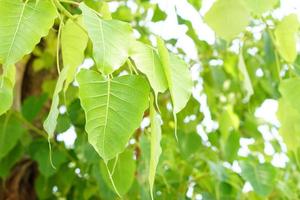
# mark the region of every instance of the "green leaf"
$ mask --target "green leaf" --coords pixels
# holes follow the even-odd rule
[[[158,5],[156,5],[152,19],[153,23],[154,22],[162,21],[166,19],[167,15],[165,12],[160,9]]]
[[[153,97],[151,94],[150,101],[150,111],[151,131],[151,145],[150,162],[149,173],[148,182],[149,180],[151,198],[154,199],[153,196],[153,187],[155,179],[155,176],[156,170],[162,150],[160,145],[161,139],[161,120],[154,107],[154,102]]]
[[[170,54],[164,45],[164,42],[160,39],[157,40],[158,44],[158,48],[159,54],[165,74],[167,81],[168,87],[170,91],[173,105],[173,109],[175,113],[177,113],[181,111],[186,105],[190,97],[192,92],[193,82],[187,65],[183,60],[171,53]]]
[[[23,146],[21,144],[17,144],[6,156],[0,159],[0,177],[3,178],[7,177],[8,176],[10,171],[13,166],[22,156],[24,152],[23,151]]]
[[[239,70],[242,75],[243,81],[243,86],[246,92],[246,95],[243,100],[244,102],[248,102],[253,94],[254,94],[254,90],[253,89],[251,80],[248,73],[247,69],[242,52],[241,50],[239,57],[239,61],[238,66]]]
[[[288,149],[294,151],[299,147],[300,141],[300,127],[299,123],[300,119],[300,104],[298,99],[300,94],[299,90],[300,84],[300,78],[291,78],[293,79],[288,79],[281,81],[280,85],[279,90],[282,96],[279,100],[279,105],[277,113],[277,116],[279,120],[281,125],[279,131],[282,136],[284,141],[287,145]]]
[[[240,162],[241,168],[242,170],[241,175],[245,180],[250,182],[251,185],[256,193],[262,196],[266,196],[271,193],[274,187],[276,179],[276,170],[271,164],[267,163],[262,163],[264,164],[253,162],[248,160],[246,161],[247,160]]]
[[[215,31],[218,36],[228,41],[232,40],[235,37],[246,28],[250,20],[250,16],[249,12],[241,0],[217,0],[206,14],[204,19],[209,26]]]
[[[232,162],[236,159],[238,151],[240,147],[240,142],[239,144],[240,138],[240,136],[238,132],[234,131],[232,131],[227,139],[227,140],[225,144],[224,152],[224,156],[227,161]]]
[[[243,0],[245,4],[246,8],[247,8],[253,13],[257,15],[261,15],[265,12],[271,10],[278,2],[278,0]]]
[[[42,109],[45,103],[48,99],[48,96],[45,94],[43,94],[39,96],[30,96],[23,101],[21,111],[24,118],[31,122],[32,121],[36,118]]]
[[[146,75],[155,93],[155,94],[156,99],[159,92],[162,93],[167,89],[167,82],[165,77],[163,68],[157,53],[153,48],[140,42],[134,42],[133,45],[132,49],[131,56],[135,63],[138,69]]]
[[[13,103],[13,96],[15,81],[16,70],[14,65],[12,66],[7,67],[9,68],[4,68],[4,72],[3,73],[0,77],[0,100],[1,98],[0,105],[0,115],[4,114],[7,110],[9,110]]]
[[[24,131],[22,126],[18,120],[12,113],[7,113],[9,114],[0,116],[0,159],[1,159],[9,153],[14,147],[17,143],[18,141],[21,137]]]
[[[33,159],[37,161],[39,169],[39,172],[44,176],[48,178],[49,177],[56,173],[56,169],[53,168],[49,160],[49,150],[47,141],[42,139],[37,139],[39,140],[34,140],[34,142],[30,145],[29,149],[29,153]],[[64,152],[61,151],[54,147],[53,152],[53,162],[57,169],[59,169],[62,164],[67,161],[67,158]]]
[[[133,158],[133,151],[131,150],[125,150],[123,153],[119,154],[120,155],[116,158],[108,162],[108,168],[112,174],[112,178],[113,180],[118,193],[121,195],[123,195],[127,193],[131,187],[133,183],[135,175],[136,167],[136,162]],[[105,182],[114,192],[114,188],[109,177],[105,164],[102,161],[101,166],[101,172],[103,176]]]
[[[129,55],[130,44],[133,39],[132,34],[132,30],[131,26],[127,23],[121,21],[115,20],[104,20],[99,17],[93,10],[88,7],[83,3],[81,3],[80,8],[83,14],[83,20],[89,36],[93,44],[93,52],[94,58],[96,62],[98,70],[106,74],[110,74],[121,66],[125,63]]]
[[[40,41],[41,37],[47,35],[48,31],[52,26],[56,17],[55,8],[49,0],[44,0],[37,3],[34,1],[25,1],[25,2],[18,0],[1,0],[0,5],[0,41],[2,41],[0,44],[0,62],[5,66],[12,64],[14,64],[19,60],[25,55],[31,52],[36,44]]]
[[[64,91],[66,91],[70,83],[74,80],[76,73],[76,71],[79,65],[82,64],[84,57],[84,52],[86,48],[88,40],[88,36],[80,26],[78,26],[82,24],[82,21],[80,17],[77,21],[77,25],[73,20],[68,20],[64,26],[63,26],[61,34],[61,45],[62,51],[63,67],[68,69],[67,70],[67,75],[64,86]]]
[[[276,46],[277,47],[280,54],[286,61],[290,63],[294,62],[297,56],[297,51],[296,47],[297,39],[297,31],[299,27],[299,22],[296,14],[290,14],[282,19],[277,26],[275,30]]]
[[[63,88],[64,82],[67,76],[67,68],[63,68],[58,78],[54,92],[50,110],[48,115],[46,119],[43,124],[44,129],[45,129],[49,136],[49,138],[52,138],[57,125],[57,120],[59,113],[59,108],[58,110],[59,102],[59,94],[62,90]]]
[[[88,134],[89,141],[98,153],[104,160],[106,162],[114,157],[123,151],[130,137],[139,125],[143,116],[144,111],[148,106],[149,87],[146,80],[142,76],[128,75],[105,80],[100,74],[95,71],[89,70],[81,70],[77,76],[77,80],[79,84],[79,95],[81,103],[86,115],[86,124],[85,128]]]
[[[51,138],[54,133],[55,129],[57,125],[57,120],[59,113],[58,107],[59,105],[59,95],[62,90],[66,91],[69,85],[74,79],[76,72],[78,66],[82,63],[84,56],[84,51],[87,44],[88,38],[85,32],[80,28],[78,24],[77,24],[70,19],[63,28],[61,37],[62,51],[63,60],[64,66],[59,76],[54,92],[51,107],[47,118],[44,123],[44,127]],[[80,20],[78,23],[80,24]]]

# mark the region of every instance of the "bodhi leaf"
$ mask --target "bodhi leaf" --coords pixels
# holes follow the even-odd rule
[[[43,125],[44,129],[45,129],[49,136],[49,138],[52,138],[57,124],[57,120],[59,113],[58,104],[59,106],[59,94],[63,88],[64,82],[67,76],[67,69],[65,68],[63,68],[58,78],[54,93],[53,92],[53,97],[50,110],[48,115]]]
[[[107,166],[110,171],[111,175],[112,173],[112,178],[114,182],[115,188],[114,188],[109,177],[110,176],[104,163],[102,161],[101,168],[101,172],[103,176],[103,178],[105,182],[113,191],[117,190],[116,192],[120,195],[122,196],[128,192],[132,185],[135,177],[136,166],[136,162],[133,158],[133,151],[131,150],[126,150],[114,159],[108,162]]]
[[[20,138],[21,137],[24,130],[22,126],[16,117],[10,113],[9,114],[0,116],[0,160],[10,152],[17,143]]]
[[[247,8],[253,13],[257,15],[260,15],[269,10],[273,8],[278,2],[278,0],[243,0],[245,4],[246,8]]]
[[[235,37],[246,28],[250,20],[250,16],[249,12],[241,0],[217,0],[206,14],[204,18],[206,22],[216,33],[220,37],[228,41],[229,41]]]
[[[300,104],[298,100],[300,93],[298,88],[300,87],[300,78],[292,78],[294,79],[289,79],[281,81],[280,85],[279,90],[282,96],[279,100],[279,105],[277,115],[279,120],[281,124],[279,131],[282,136],[284,141],[287,145],[288,149],[294,151],[299,147],[300,141],[300,136],[299,138],[300,131],[300,127],[299,123],[300,117]]]
[[[86,116],[86,124],[85,128],[88,134],[88,139],[97,152],[104,160],[106,162],[114,157],[123,151],[130,137],[141,122],[144,112],[148,106],[149,87],[146,80],[142,76],[128,75],[106,80],[98,72],[91,70],[81,70],[77,76],[77,80],[79,84],[79,97]]]
[[[297,56],[297,51],[296,47],[297,39],[297,31],[299,27],[299,22],[296,14],[290,14],[282,19],[282,20],[277,26],[275,30],[275,35],[277,47],[280,54],[286,61],[290,63],[294,62]]]
[[[0,48],[0,62],[5,66],[12,64],[14,64],[19,60],[25,55],[31,52],[35,45],[40,41],[41,37],[47,35],[48,31],[52,26],[56,17],[55,8],[49,0],[45,0],[37,2],[30,0],[24,2],[19,0],[1,0],[0,3]]]
[[[80,8],[83,14],[83,20],[89,36],[93,44],[93,53],[98,69],[102,72],[106,74],[110,74],[124,64],[127,59],[129,55],[130,44],[133,39],[132,34],[132,30],[131,26],[127,23],[121,21],[115,20],[104,20],[99,17],[95,11],[91,9],[83,3],[81,3]]]
[[[16,70],[14,65],[4,69],[4,70],[3,74],[0,77],[0,115],[4,114],[12,105],[13,103],[13,94],[15,82],[15,78]]]
[[[87,35],[84,31],[78,24],[82,24],[81,22],[81,18],[79,18],[77,24],[72,20],[68,20],[63,28],[62,27],[61,40],[63,64],[64,68],[67,68],[67,75],[64,86],[64,91],[66,91],[70,83],[74,80],[77,68],[83,61],[84,57],[84,52],[86,48],[88,40],[88,36]]]
[[[154,199],[153,196],[153,188],[155,177],[156,170],[162,150],[160,145],[161,139],[161,120],[154,107],[153,103],[154,103],[153,97],[151,94],[150,101],[150,111],[151,131],[151,147],[150,160],[149,175],[148,179],[150,187],[151,198]]]
[[[246,92],[246,95],[243,100],[244,102],[248,102],[253,94],[254,94],[254,90],[253,89],[251,80],[248,73],[247,69],[242,52],[241,50],[239,57],[239,61],[238,66],[239,70],[242,75],[243,79],[243,86]]]
[[[189,70],[187,65],[183,60],[171,53],[170,54],[164,45],[164,42],[160,39],[158,39],[158,48],[159,54],[163,67],[166,76],[167,82],[172,98],[173,108],[175,113],[177,113],[181,111],[186,105],[191,95],[192,91],[193,84]]]
[[[177,140],[177,119],[176,114],[182,110],[186,105],[192,93],[193,82],[192,81],[187,64],[182,60],[173,54],[168,52],[162,39],[158,38],[157,39],[158,51],[167,81],[168,87],[170,91],[172,101],[173,109],[173,113],[175,124],[175,135]]]
[[[63,87],[65,92],[69,85],[74,79],[77,68],[82,62],[84,58],[84,52],[87,44],[88,38],[85,32],[76,24],[70,19],[62,29],[61,37],[62,53],[64,66],[59,76],[54,92],[50,111],[48,116],[44,123],[44,127],[51,138],[54,132],[57,125],[57,120],[59,113],[58,107],[59,105],[59,93],[62,91]]]
[[[263,164],[250,161],[251,160],[244,161],[240,162],[241,168],[242,170],[241,175],[245,180],[250,182],[251,185],[256,193],[262,196],[266,196],[271,193],[274,187],[276,179],[276,170],[271,164],[267,163],[263,163]]]
[[[165,77],[163,68],[157,53],[153,48],[144,44],[140,42],[135,42],[132,48],[131,56],[135,63],[138,69],[146,75],[155,93],[155,94],[156,99],[159,92],[163,93],[167,88],[167,82]]]

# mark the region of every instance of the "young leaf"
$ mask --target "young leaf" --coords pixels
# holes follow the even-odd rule
[[[245,62],[243,56],[242,52],[241,50],[239,57],[239,61],[238,66],[239,70],[242,75],[243,79],[243,86],[246,92],[246,95],[243,100],[244,102],[248,102],[250,99],[250,98],[254,93],[251,80],[249,76]]]
[[[299,138],[300,130],[299,122],[300,118],[300,104],[298,100],[300,93],[298,89],[300,86],[300,78],[294,78],[292,79],[283,80],[280,84],[279,90],[282,96],[279,100],[279,105],[277,113],[277,116],[281,124],[279,131],[282,136],[285,143],[288,149],[294,151],[299,147],[300,141],[300,136]]]
[[[86,48],[88,40],[88,36],[87,35],[84,31],[78,24],[82,24],[81,22],[81,18],[79,18],[77,24],[72,20],[68,20],[64,26],[63,25],[61,36],[62,55],[63,61],[63,67],[68,69],[67,70],[67,75],[64,86],[64,91],[66,91],[70,83],[74,80],[77,68],[83,61],[84,57],[84,52]]]
[[[53,94],[53,97],[50,110],[48,115],[46,119],[43,124],[44,129],[45,129],[48,134],[49,138],[52,138],[57,124],[57,120],[59,113],[59,108],[58,110],[59,102],[59,93],[62,91],[65,79],[67,78],[67,68],[63,68],[58,78],[58,80],[56,84],[55,90]]]
[[[104,20],[99,17],[95,11],[91,9],[83,3],[81,3],[80,8],[83,14],[83,20],[89,36],[93,44],[93,50],[94,58],[96,62],[98,70],[106,74],[110,74],[121,66],[125,63],[129,55],[130,44],[133,39],[131,26],[127,23],[121,21],[115,20]]]
[[[19,60],[26,54],[30,53],[43,36],[47,35],[48,31],[52,26],[56,17],[55,8],[49,0],[38,1],[37,5],[35,1],[28,1],[28,0],[24,2],[19,0],[2,0],[0,4],[0,41],[2,41],[0,44],[0,62],[5,66],[12,64],[14,64]]]
[[[173,105],[173,109],[175,113],[179,112],[184,108],[188,101],[191,95],[192,91],[193,84],[189,70],[187,65],[183,60],[171,53],[170,54],[164,45],[164,42],[160,39],[158,39],[158,48],[159,54],[167,81],[168,87],[170,91]]]
[[[115,187],[113,186],[109,177],[110,176],[104,163],[102,161],[101,166],[101,172],[103,176],[103,178],[105,182],[111,189],[112,190],[116,192],[120,195],[123,195],[127,193],[131,187],[133,183],[135,176],[136,166],[136,162],[133,158],[133,151],[131,150],[125,150],[123,153],[119,154],[120,155],[116,158],[108,162],[108,169],[109,169],[113,179]],[[117,191],[114,190],[116,189]]]
[[[18,141],[21,137],[24,131],[24,130],[18,119],[11,113],[8,113],[10,114],[0,116],[0,160],[10,152],[17,143]]]
[[[256,193],[262,196],[266,196],[271,193],[274,187],[276,179],[276,170],[271,164],[267,163],[256,163],[249,160],[240,162],[241,168],[242,170],[241,175],[245,180],[250,182],[251,185]]]
[[[149,173],[148,182],[149,180],[151,198],[154,199],[153,196],[153,188],[155,177],[156,170],[159,160],[162,150],[160,145],[161,137],[161,120],[155,109],[154,104],[153,96],[151,94],[150,99],[150,111],[151,131],[151,149],[150,162]]]
[[[297,51],[296,47],[297,39],[297,31],[299,27],[299,22],[296,14],[290,14],[282,19],[282,20],[277,26],[275,30],[275,35],[277,47],[280,54],[287,62],[292,63],[294,62],[297,56]]]
[[[59,113],[58,107],[59,105],[59,93],[62,91],[63,87],[65,92],[69,85],[74,79],[77,68],[82,62],[84,57],[84,52],[87,44],[88,38],[85,32],[80,28],[78,24],[76,24],[70,19],[62,29],[61,41],[62,49],[62,53],[64,66],[59,76],[55,89],[53,96],[51,107],[47,118],[44,123],[44,127],[51,138],[54,132],[57,125],[57,120]],[[80,20],[78,23],[80,24]]]
[[[144,44],[140,42],[134,42],[132,47],[131,56],[135,63],[138,69],[146,75],[155,93],[155,94],[156,99],[159,92],[163,93],[167,88],[167,82],[165,77],[163,68],[157,53],[153,48]]]
[[[0,115],[4,114],[12,105],[13,103],[13,93],[15,82],[15,78],[16,70],[14,65],[13,65],[6,68],[5,68],[3,73],[0,77]]]
[[[278,0],[243,0],[247,9],[248,9],[253,13],[257,15],[260,15],[267,11],[272,9],[278,2]]]
[[[232,40],[235,37],[246,28],[250,20],[250,16],[249,12],[241,0],[217,0],[206,14],[204,18],[206,22],[216,33],[220,37],[228,41]]]
[[[79,84],[79,96],[81,103],[86,115],[86,124],[85,128],[88,134],[88,139],[99,155],[103,158],[105,162],[113,158],[124,150],[125,146],[129,140],[135,129],[139,126],[145,110],[148,106],[149,87],[146,80],[140,76],[128,75],[106,80],[98,73],[96,71],[88,70],[81,70],[77,76],[77,80]]]
[[[171,96],[173,108],[173,113],[175,124],[175,136],[177,140],[177,119],[176,114],[184,108],[188,101],[192,93],[193,82],[192,81],[187,64],[172,53],[169,53],[162,39],[157,38],[157,43],[159,56],[163,67],[167,82],[168,86]]]

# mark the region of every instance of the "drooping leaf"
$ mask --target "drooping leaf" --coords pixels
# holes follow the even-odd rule
[[[191,76],[187,65],[183,60],[171,53],[170,54],[164,45],[164,42],[160,39],[158,39],[158,48],[159,54],[165,74],[167,81],[168,87],[170,91],[172,99],[173,107],[174,112],[177,113],[181,111],[186,105],[191,95],[192,91],[193,84]]]
[[[300,93],[298,88],[300,87],[300,78],[292,78],[294,79],[289,79],[281,81],[280,85],[279,90],[282,96],[279,100],[279,104],[277,114],[277,116],[281,124],[279,131],[288,149],[294,151],[299,147],[300,141],[300,127],[299,123],[300,117],[300,104],[298,100]]]
[[[9,153],[14,147],[16,145],[18,141],[21,137],[24,131],[22,126],[19,121],[12,113],[8,113],[8,114],[0,116],[0,159],[1,159]]]
[[[114,157],[123,151],[130,137],[139,125],[145,110],[148,106],[148,101],[149,87],[146,80],[140,76],[128,75],[106,80],[100,74],[95,71],[89,70],[81,70],[77,76],[77,80],[79,83],[79,95],[81,103],[86,115],[86,124],[85,128],[88,134],[89,141],[98,153],[104,160],[106,162]]]
[[[61,41],[62,49],[63,63],[64,65],[62,70],[57,81],[52,100],[52,102],[48,117],[47,118],[44,123],[44,127],[51,138],[54,132],[57,125],[57,120],[59,113],[58,107],[59,105],[59,95],[62,90],[66,91],[70,83],[74,80],[77,68],[82,62],[84,57],[84,51],[87,44],[88,38],[85,32],[80,28],[78,24],[77,24],[70,19],[62,29]],[[80,24],[80,19],[78,23]]]
[[[93,53],[98,69],[102,72],[106,74],[110,74],[111,73],[125,63],[129,55],[130,44],[132,40],[132,31],[131,26],[127,23],[121,21],[115,20],[105,20],[100,18],[93,10],[88,7],[83,3],[81,3],[80,8],[83,14],[83,21],[93,45]]]
[[[162,151],[160,143],[161,141],[161,120],[155,109],[154,104],[153,96],[151,94],[150,101],[150,113],[151,133],[151,146],[149,174],[148,181],[149,181],[151,197],[153,200],[153,188],[155,177],[156,170],[159,160]]]
[[[280,54],[286,61],[290,63],[294,62],[297,56],[297,51],[296,47],[297,39],[297,31],[300,25],[296,14],[290,14],[282,19],[275,29],[275,35],[277,47]]]
[[[240,0],[217,0],[206,14],[204,18],[206,22],[216,33],[220,37],[228,41],[229,41],[235,37],[246,28],[250,20],[250,15],[248,10]]]
[[[155,93],[155,94],[156,99],[159,92],[163,93],[167,88],[167,82],[164,74],[164,70],[161,63],[157,53],[153,48],[144,44],[140,42],[134,42],[133,45],[132,49],[131,56],[135,63],[138,69],[146,75]]]
[[[123,195],[127,193],[131,187],[133,183],[135,175],[136,167],[136,162],[133,158],[133,151],[131,150],[125,150],[123,153],[119,154],[120,155],[116,158],[108,162],[108,168],[112,174],[112,178],[113,180],[118,193],[121,195]],[[106,184],[114,191],[114,188],[112,184],[108,174],[107,169],[104,163],[102,163],[101,166],[101,172],[103,176],[103,178]]]
[[[257,15],[260,15],[267,11],[271,10],[278,2],[278,0],[243,0],[247,8],[253,13]]]
[[[248,102],[253,94],[254,94],[254,90],[253,89],[251,80],[248,73],[247,68],[245,63],[244,58],[241,50],[239,57],[239,61],[238,66],[239,70],[242,75],[243,83],[243,87],[246,92],[246,95],[243,100],[244,102]]]
[[[16,70],[14,65],[11,66],[7,68],[5,68],[3,73],[0,77],[0,115],[4,114],[7,110],[9,110],[13,103],[13,93],[15,82],[15,80]]]
[[[250,182],[251,185],[256,193],[262,196],[266,196],[271,193],[274,187],[276,179],[276,170],[271,164],[267,163],[263,163],[263,164],[250,161],[251,160],[246,160],[241,162],[240,161],[241,168],[242,170],[241,175],[245,180]]]
[[[25,55],[31,52],[36,44],[40,41],[41,37],[46,35],[53,24],[56,17],[55,9],[52,3],[48,0],[44,0],[37,3],[34,1],[25,1],[25,2],[17,0],[1,0],[0,3],[0,48],[0,61],[5,67],[11,64],[15,64],[19,60]]]
[[[64,91],[66,91],[70,83],[74,80],[77,68],[83,61],[84,57],[84,52],[87,45],[88,40],[88,36],[87,35],[84,31],[79,25],[83,23],[80,17],[77,21],[78,25],[72,20],[68,20],[64,26],[63,25],[61,36],[61,45],[62,51],[63,67],[68,69],[67,70],[67,75],[64,86]]]
[[[59,116],[59,108],[58,110],[59,102],[59,95],[63,88],[64,82],[67,76],[67,68],[63,68],[58,78],[54,92],[50,110],[48,115],[46,119],[43,124],[44,129],[45,129],[48,134],[49,138],[52,138],[55,130],[56,129],[58,114]]]

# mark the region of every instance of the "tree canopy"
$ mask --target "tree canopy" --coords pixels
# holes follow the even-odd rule
[[[300,59],[298,46],[300,25],[297,13],[279,13],[284,1],[274,0],[216,0],[208,7],[209,0],[154,1],[144,0],[112,0],[108,1],[82,0],[0,0],[0,199],[74,199],[78,200],[99,199],[142,199],[186,199],[221,200],[300,199],[300,148],[300,103],[297,103],[300,96]]]

